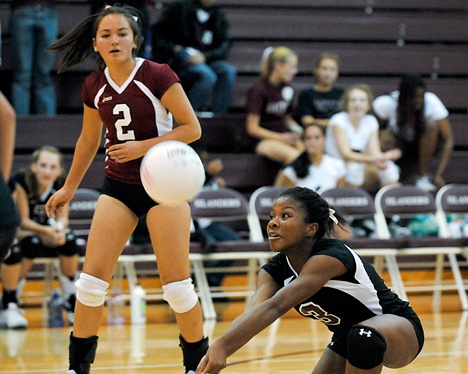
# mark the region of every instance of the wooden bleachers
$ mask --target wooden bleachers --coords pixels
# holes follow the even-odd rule
[[[230,23],[233,46],[229,59],[239,70],[230,115],[200,119],[203,129],[202,141],[212,158],[221,156],[226,164],[222,175],[230,186],[246,192],[259,186],[272,183],[279,166],[253,154],[252,140],[246,136],[244,112],[246,91],[259,75],[261,54],[267,46],[287,45],[299,55],[299,72],[293,83],[296,93],[312,84],[313,63],[321,52],[331,52],[339,55],[342,63],[338,84],[345,87],[360,83],[368,83],[376,96],[398,89],[399,77],[405,73],[421,73],[429,90],[437,94],[450,111],[455,141],[455,152],[446,173],[447,182],[468,182],[467,178],[457,171],[468,162],[468,136],[465,128],[468,124],[467,106],[468,88],[468,73],[466,66],[468,55],[466,20],[468,16],[468,1],[461,0],[326,0],[216,0],[224,8]],[[90,58],[67,73],[55,76],[59,112],[65,114],[54,119],[37,117],[19,118],[15,167],[26,164],[33,149],[45,143],[58,145],[66,154],[66,162],[70,162],[74,146],[81,127],[81,116],[68,114],[82,112],[80,93],[84,76],[95,69],[94,60]],[[3,65],[0,69],[0,89],[9,96],[11,81],[11,48],[8,24],[10,0],[3,0],[0,5],[3,39]],[[58,0],[59,32],[61,36],[90,12],[89,2],[85,0]],[[104,150],[100,149],[96,162],[85,179],[88,187],[96,186],[100,188]],[[162,0],[150,9],[150,19],[154,23],[170,0]]]
[[[327,51],[339,54],[342,60],[340,84],[346,87],[358,82],[369,83],[377,96],[397,88],[398,78],[402,73],[422,73],[427,82],[430,90],[439,95],[450,110],[457,113],[466,113],[466,97],[468,93],[468,77],[465,65],[468,56],[466,19],[468,15],[468,3],[463,0],[438,1],[434,0],[417,0],[409,2],[402,0],[315,0],[217,0],[226,11],[234,44],[229,60],[238,68],[239,76],[231,106],[233,111],[241,111],[245,104],[245,93],[247,88],[259,74],[260,55],[266,46],[283,44],[289,46],[297,52],[300,58],[299,73],[294,83],[298,91],[312,83],[312,63],[321,52]],[[84,76],[95,68],[90,59],[68,72],[56,77],[58,104],[60,113],[77,113],[81,110],[80,89]],[[59,0],[57,6],[59,17],[59,35],[66,32],[91,11],[87,0]],[[0,4],[0,18],[3,35],[3,66],[0,70],[0,89],[8,95],[11,82],[11,65],[8,23],[10,1],[6,0]],[[157,3],[150,11],[152,23],[157,20],[163,8],[171,0],[165,0]]]

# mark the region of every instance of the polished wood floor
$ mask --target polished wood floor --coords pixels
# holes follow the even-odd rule
[[[183,370],[181,363],[181,355],[177,340],[178,332],[169,308],[164,304],[150,304],[148,308],[148,320],[146,326],[133,326],[129,324],[122,326],[109,326],[105,322],[101,328],[98,352],[92,373],[182,374]],[[222,372],[227,374],[248,373],[278,374],[283,373],[310,373],[330,338],[328,330],[320,323],[296,316],[295,312],[290,312],[230,358],[228,367]],[[410,298],[411,303],[422,319],[426,334],[426,343],[419,357],[408,367],[396,370],[384,369],[383,373],[437,373],[464,374],[468,373],[468,314],[460,310],[459,300],[456,295],[447,295],[442,298],[443,306],[440,312],[432,312],[431,296],[414,296]],[[66,373],[68,336],[71,328],[50,329],[41,327],[41,308],[36,306],[24,309],[31,326],[25,331],[0,330],[0,373]],[[216,303],[219,321],[215,323],[206,323],[205,329],[211,339],[217,339],[227,328],[231,320],[243,310],[244,302],[239,301]],[[129,311],[126,307],[127,321]]]

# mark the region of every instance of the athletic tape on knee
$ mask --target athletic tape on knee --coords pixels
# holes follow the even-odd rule
[[[368,370],[373,368],[383,363],[384,355],[386,348],[386,341],[382,334],[374,328],[367,326],[358,324],[351,327],[347,338],[348,360],[350,364],[359,369]]]
[[[105,300],[106,291],[110,283],[85,273],[81,273],[79,279],[75,282],[76,290],[76,298],[84,305],[91,307],[96,307],[100,306],[104,304]]]
[[[185,313],[192,309],[198,302],[198,298],[194,290],[194,286],[191,278],[189,278],[184,280],[170,283],[162,286],[164,292],[163,297],[169,304],[172,309],[177,313]]]

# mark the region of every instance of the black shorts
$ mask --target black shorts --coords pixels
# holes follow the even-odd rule
[[[347,351],[347,339],[348,329],[344,332],[334,333],[330,342],[327,347],[339,355],[345,358],[349,357],[348,356]],[[410,308],[405,315],[401,315],[401,317],[405,318],[412,324],[416,334],[419,345],[418,351],[415,357],[420,353],[423,347],[425,338],[424,337],[424,331],[420,320],[416,313]]]
[[[133,211],[138,218],[144,215],[153,207],[158,204],[150,198],[142,185],[136,185],[119,182],[105,177],[102,193],[103,194],[110,196],[120,201]]]

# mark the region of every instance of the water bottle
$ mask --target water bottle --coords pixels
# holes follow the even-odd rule
[[[63,327],[64,325],[63,313],[64,307],[64,301],[61,297],[59,292],[56,289],[53,294],[49,300],[47,304],[48,308],[48,326],[52,328],[59,327]]]
[[[131,320],[132,324],[137,324],[137,325],[146,323],[146,293],[144,289],[138,284],[131,290]]]
[[[117,325],[119,326],[124,324],[125,320],[123,313],[125,305],[125,300],[121,294],[120,290],[116,289],[113,292],[111,297],[107,300],[108,312],[108,325]]]

